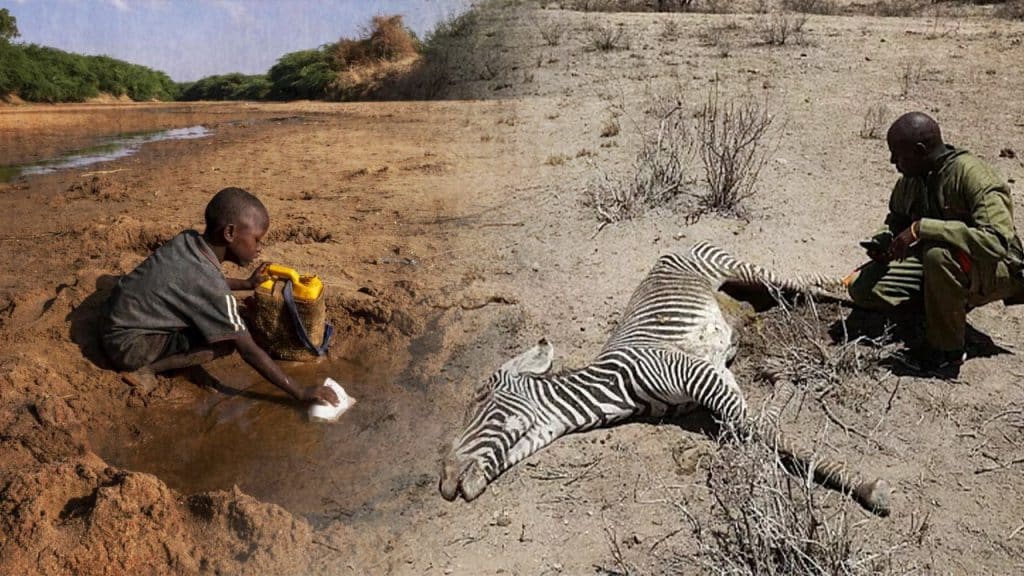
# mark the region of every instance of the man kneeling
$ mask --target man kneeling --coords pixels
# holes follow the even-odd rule
[[[141,385],[151,385],[156,373],[199,365],[237,350],[243,359],[266,379],[298,400],[308,402],[320,401],[335,405],[339,402],[333,391],[322,386],[299,388],[252,338],[240,316],[233,290],[252,290],[265,278],[262,265],[247,279],[224,278],[220,263],[227,261],[244,267],[258,257],[262,249],[261,242],[269,227],[269,214],[261,201],[241,188],[225,188],[216,194],[206,207],[204,234],[187,229],[161,246],[132,272],[121,278],[111,295],[101,337],[104,350],[117,368],[128,373],[125,378]]]
[[[888,130],[887,140],[892,162],[902,175],[892,193],[884,228],[864,245],[871,260],[848,287],[853,301],[864,308],[886,311],[908,302],[923,300],[926,342],[912,349],[908,359],[918,369],[957,374],[964,358],[966,315],[970,308],[1003,299],[1018,299],[1024,292],[1024,281],[1021,276],[1024,251],[1014,225],[1010,189],[987,164],[964,150],[943,144],[939,125],[930,117],[917,111],[899,117]]]

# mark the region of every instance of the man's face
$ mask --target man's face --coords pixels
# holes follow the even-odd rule
[[[890,161],[901,174],[912,177],[924,175],[927,171],[927,153],[924,145],[920,143],[915,143],[903,141],[890,137],[887,141],[890,152]]]
[[[229,227],[225,236],[228,241],[226,259],[241,266],[246,266],[259,257],[262,250],[262,240],[269,228],[269,217],[265,212],[253,209],[248,212],[237,224]]]

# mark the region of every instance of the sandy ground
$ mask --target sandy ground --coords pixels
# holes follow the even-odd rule
[[[714,501],[704,479],[714,440],[676,425],[636,423],[564,438],[499,478],[478,501],[446,503],[436,491],[440,457],[457,431],[474,384],[544,335],[556,345],[556,368],[582,366],[598,351],[631,292],[659,254],[706,239],[779,272],[844,274],[862,261],[855,241],[879,225],[894,178],[883,141],[857,136],[869,104],[884,103],[891,115],[918,108],[938,117],[950,142],[970,148],[1014,182],[1024,177],[1021,160],[998,156],[1001,149],[1024,150],[1024,107],[1017,93],[1024,66],[1024,25],[980,17],[937,19],[810,17],[806,45],[756,46],[756,15],[589,14],[547,9],[509,16],[502,53],[515,55],[511,84],[481,79],[501,99],[442,103],[197,105],[168,125],[176,107],[17,107],[0,109],[3,158],[31,159],[56,149],[52,136],[66,129],[86,141],[110,130],[110,113],[139,129],[204,123],[216,131],[208,140],[155,143],[133,157],[92,169],[17,180],[0,188],[5,266],[0,281],[1,366],[0,563],[10,573],[122,573],[515,574],[692,573],[697,542],[687,515],[708,526]],[[969,360],[954,383],[873,371],[860,392],[831,406],[839,425],[813,403],[785,412],[782,425],[797,440],[890,480],[896,488],[891,518],[875,520],[837,497],[823,495],[822,514],[847,513],[859,559],[876,556],[881,573],[1013,573],[1024,570],[1024,473],[1020,459],[1024,310],[995,304],[972,312],[970,322],[1005,352]],[[114,276],[130,270],[155,246],[183,227],[198,226],[208,195],[226,185],[240,185],[260,194],[272,212],[271,243],[264,256],[318,272],[330,287],[329,315],[341,334],[328,362],[288,368],[306,379],[341,373],[361,400],[349,419],[333,427],[314,427],[234,357],[210,366],[215,388],[196,386],[194,374],[166,378],[150,395],[133,390],[106,369],[91,340],[98,305]],[[679,211],[663,209],[603,229],[584,201],[598,174],[625,174],[639,144],[636,129],[653,100],[677,97],[689,111],[699,108],[716,78],[723,96],[747,95],[770,105],[777,116],[774,145],[745,219],[705,217],[693,224]],[[588,25],[622,26],[630,47],[606,52],[588,49]],[[699,38],[711,27],[728,25],[728,57]],[[539,31],[555,22],[566,28],[559,45],[547,45]],[[742,380],[752,399],[767,396],[767,384]],[[699,160],[693,158],[693,190],[701,191]],[[613,118],[622,126],[617,136],[600,135]],[[923,70],[903,86],[907,63]],[[741,359],[737,373],[750,376],[757,368]]]

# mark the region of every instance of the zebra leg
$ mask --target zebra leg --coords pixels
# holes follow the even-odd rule
[[[648,353],[661,357],[666,369],[660,379],[645,383],[645,387],[668,403],[677,403],[681,400],[693,399],[716,414],[723,423],[734,428],[744,440],[753,437],[767,440],[747,418],[747,407],[742,392],[729,370],[719,370],[704,360],[671,350],[652,350]],[[817,459],[793,446],[780,433],[774,442],[765,442],[777,451],[790,472],[811,478],[822,486],[850,495],[861,506],[880,517],[890,514],[890,486],[884,479],[865,481],[838,462]]]
[[[782,277],[758,265],[742,261],[723,250],[705,241],[692,246],[689,257],[710,277],[718,277],[721,284],[758,288],[765,288],[770,292],[775,291],[784,295],[802,294],[825,300],[850,302],[843,279],[822,274],[809,274],[792,277]]]

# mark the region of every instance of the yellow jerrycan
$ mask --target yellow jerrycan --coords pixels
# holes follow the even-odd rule
[[[303,275],[294,269],[281,264],[269,264],[264,271],[270,277],[257,287],[254,294],[255,308],[252,318],[251,332],[254,338],[268,353],[277,358],[287,360],[314,360],[326,354],[333,330],[326,322],[325,289],[321,280],[317,275]]]

